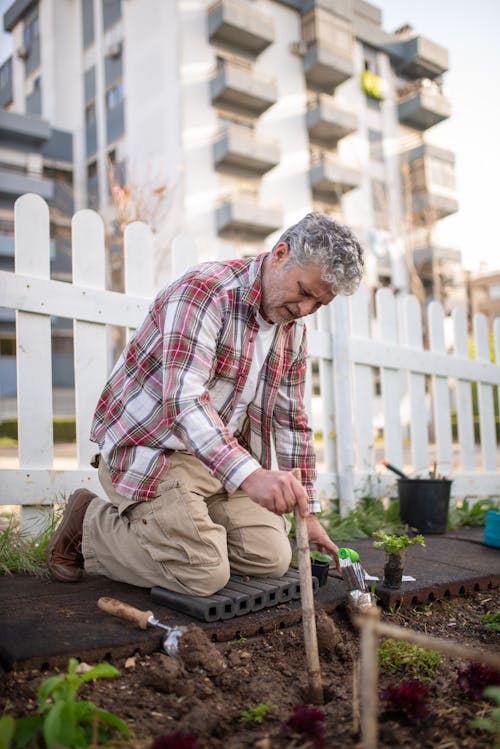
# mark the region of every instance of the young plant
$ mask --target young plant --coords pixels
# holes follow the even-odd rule
[[[483,696],[496,704],[486,716],[478,718],[471,722],[471,727],[485,730],[494,735],[496,741],[495,748],[500,746],[500,687],[488,687],[483,691]]]
[[[381,699],[387,703],[386,711],[401,714],[409,721],[417,723],[421,721],[427,717],[429,713],[427,702],[429,688],[418,679],[404,681],[399,684],[389,685],[381,694]]]
[[[374,537],[380,540],[373,542],[373,548],[383,548],[386,553],[392,555],[398,555],[402,553],[410,546],[418,544],[425,548],[425,541],[423,535],[417,535],[411,539],[406,535],[387,534],[386,532],[380,530],[373,533]]]
[[[332,562],[332,557],[325,553],[321,552],[317,550],[310,550],[310,557],[312,561],[328,563],[328,564]]]
[[[113,713],[97,708],[93,702],[75,699],[79,690],[83,683],[96,679],[114,677],[120,675],[116,668],[106,663],[99,664],[83,674],[77,674],[78,660],[70,659],[67,674],[50,677],[42,682],[37,693],[39,702],[36,715],[20,718],[14,721],[14,730],[6,746],[15,749],[35,744],[42,738],[45,746],[63,746],[69,749],[81,749],[90,745],[107,743],[115,732],[128,738],[129,732],[127,725]],[[12,724],[8,722],[0,728],[11,730]]]
[[[260,703],[255,706],[242,711],[240,719],[240,722],[245,723],[262,723],[264,719],[272,709],[274,707],[268,703]]]
[[[500,632],[500,611],[495,612],[491,612],[484,615],[481,620],[484,626],[484,630],[495,632]]]
[[[294,708],[292,713],[286,721],[281,725],[281,735],[288,737],[298,737],[311,743],[315,749],[320,749],[325,745],[324,726],[322,724],[326,717],[325,713],[317,708],[304,705],[299,705]]]
[[[500,686],[500,673],[488,666],[476,663],[470,663],[466,668],[458,670],[456,680],[459,687],[466,696],[476,700],[480,699],[485,688],[495,686]]]
[[[441,664],[441,656],[436,652],[428,650],[407,642],[388,639],[381,644],[379,651],[379,660],[380,666],[385,672],[403,674],[419,678],[423,681],[430,681],[437,673]]]

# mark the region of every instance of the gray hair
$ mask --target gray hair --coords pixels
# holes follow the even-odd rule
[[[325,215],[317,212],[307,213],[304,218],[284,231],[276,244],[283,242],[288,244],[290,252],[289,263],[296,266],[303,267],[312,261],[317,262],[320,267],[323,280],[331,285],[333,294],[351,295],[356,291],[360,283],[364,264],[362,247],[350,229]]]

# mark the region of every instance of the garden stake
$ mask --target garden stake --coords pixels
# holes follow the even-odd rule
[[[300,583],[304,640],[308,674],[310,699],[312,703],[320,705],[324,704],[324,698],[318,650],[311,568],[309,541],[306,520],[300,513],[297,504],[294,509]],[[301,481],[301,469],[295,468],[292,472],[297,480]]]

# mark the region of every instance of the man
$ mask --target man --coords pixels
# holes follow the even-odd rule
[[[315,457],[303,401],[306,370],[306,328],[301,318],[330,303],[337,294],[352,294],[359,285],[363,264],[361,247],[349,229],[320,214],[312,212],[284,232],[272,250],[255,258],[201,264],[161,291],[114,368],[100,398],[93,421],[91,439],[99,445],[99,478],[109,501],[80,489],[69,498],[65,513],[48,546],[47,563],[54,578],[72,583],[81,579],[82,569],[142,587],[161,586],[176,592],[207,596],[224,587],[231,573],[273,577],[284,575],[291,560],[287,515],[297,504],[307,523],[310,542],[337,559],[337,548],[314,514],[321,509],[314,492]],[[273,441],[279,470],[271,469]],[[301,483],[290,472],[295,466],[301,468]]]

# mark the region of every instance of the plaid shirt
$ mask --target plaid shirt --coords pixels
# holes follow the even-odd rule
[[[315,457],[303,402],[306,367],[306,328],[301,320],[276,326],[273,342],[259,377],[256,393],[233,436],[227,426],[244,387],[250,368],[258,325],[256,318],[261,298],[261,269],[265,253],[256,258],[206,263],[193,268],[157,295],[144,321],[137,330],[116,364],[98,402],[91,430],[91,439],[98,443],[117,492],[135,500],[152,500],[169,466],[169,452],[173,449],[182,449],[197,456],[232,494],[248,476],[260,467],[271,469],[273,437],[279,469],[288,470],[300,466],[304,485],[310,498],[311,512],[321,509],[314,492]]]

